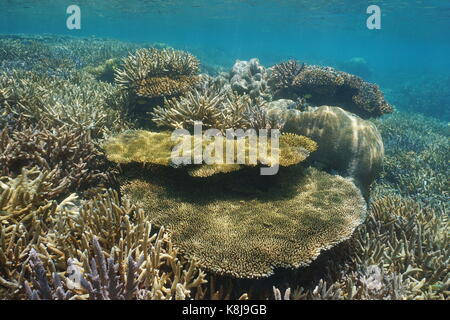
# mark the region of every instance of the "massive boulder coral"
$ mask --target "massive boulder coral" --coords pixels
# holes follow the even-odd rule
[[[116,76],[115,81],[122,89],[130,91],[139,97],[151,98],[155,98],[176,96],[190,90],[201,79],[198,75],[199,71],[199,61],[192,55],[186,52],[172,49],[140,49],[123,60],[123,67],[116,70]]]
[[[275,98],[285,98],[292,99],[293,96],[306,97],[308,102],[317,106],[324,105],[332,105],[341,107],[346,110],[354,113],[364,118],[374,117],[378,117],[384,114],[390,113],[394,110],[391,105],[385,101],[383,94],[377,85],[369,83],[357,76],[336,70],[330,67],[310,66],[301,65],[293,61],[288,61],[272,67],[272,71],[269,81]]]
[[[320,252],[350,237],[354,229],[363,221],[366,211],[366,204],[358,188],[349,180],[311,168],[305,169],[299,166],[293,166],[280,171],[276,176],[264,177],[251,172],[232,173],[219,177],[215,176],[204,180],[193,179],[167,168],[163,170],[159,169],[146,179],[134,179],[122,186],[121,190],[125,198],[143,207],[146,211],[149,221],[158,225],[165,225],[170,230],[174,242],[187,256],[195,258],[200,266],[215,273],[240,278],[258,278],[270,276],[277,267],[292,268],[307,265],[318,256]]]
[[[366,120],[364,120],[338,107],[322,106],[313,111],[299,112],[292,110],[280,110],[286,118],[285,131],[307,136],[317,142],[319,147],[317,151],[313,153],[311,159],[320,162],[328,168],[338,171],[341,175],[353,177],[358,185],[359,185],[367,196],[368,188],[379,173],[382,167],[382,162],[384,154],[384,148],[382,138],[374,124]]]

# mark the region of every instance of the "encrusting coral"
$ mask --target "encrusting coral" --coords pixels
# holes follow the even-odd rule
[[[312,168],[304,170],[300,165],[281,169],[277,175],[268,177],[249,172],[230,173],[220,177],[214,176],[205,180],[193,179],[167,168],[164,172],[158,171],[147,180],[139,179],[131,180],[120,188],[124,197],[144,208],[150,221],[155,224],[166,226],[170,231],[175,244],[188,256],[196,259],[200,266],[217,274],[228,275],[239,278],[258,278],[270,276],[277,267],[294,268],[307,265],[318,256],[320,252],[350,237],[354,229],[364,220],[366,204],[360,192],[352,182],[339,176],[334,176]]]
[[[140,49],[123,60],[123,67],[116,70],[116,76],[115,81],[122,89],[131,91],[139,97],[152,98],[176,96],[190,90],[200,79],[198,75],[199,71],[199,61],[192,55],[186,52],[172,49],[152,49]]]
[[[272,166],[279,165],[285,167],[298,164],[303,161],[313,152],[317,149],[317,144],[309,138],[293,134],[284,134],[279,137],[279,147],[273,147],[269,136],[266,141],[257,141],[251,144],[251,138],[231,139],[221,136],[216,136],[209,140],[202,140],[200,149],[196,147],[195,136],[190,135],[173,137],[171,132],[155,132],[139,130],[125,132],[106,140],[103,146],[109,160],[119,164],[138,163],[145,165],[177,166],[187,166],[188,172],[191,176],[206,177],[219,173],[223,173],[235,171],[247,166],[265,165]],[[195,163],[196,150],[203,156],[210,156],[214,163],[207,163],[204,158],[201,163]],[[214,150],[217,145],[222,149],[222,155],[208,152],[212,145]],[[173,156],[185,158],[187,162],[179,163],[174,162]],[[174,150],[178,146],[183,146],[178,151]],[[266,153],[259,152],[266,148]],[[231,164],[228,158],[229,153],[231,157]]]

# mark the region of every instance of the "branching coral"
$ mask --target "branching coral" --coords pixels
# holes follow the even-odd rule
[[[67,79],[60,79],[31,72],[15,71],[12,78],[7,74],[0,75],[0,90],[9,90],[8,98],[4,102],[12,114],[20,116],[30,123],[44,122],[49,126],[60,126],[65,124],[83,130],[90,130],[93,137],[100,138],[111,132],[119,131],[131,125],[125,120],[124,110],[126,109],[127,99],[117,88],[110,84],[96,81],[93,77],[81,72],[74,73]]]
[[[201,266],[216,273],[241,278],[257,278],[269,276],[277,266],[291,268],[308,264],[318,256],[321,250],[329,248],[350,236],[355,228],[364,218],[366,205],[359,191],[352,182],[341,177],[332,175],[313,169],[305,170],[294,166],[280,171],[277,175],[269,178],[248,173],[230,174],[216,178],[212,177],[207,180],[189,179],[177,173],[152,175],[151,180],[133,180],[121,188],[125,197],[145,208],[152,223],[166,226],[172,232],[173,242],[188,255],[198,260]]]
[[[172,128],[184,128],[192,131],[195,121],[201,121],[206,128],[213,128],[221,130],[232,129],[246,129],[251,128],[260,129],[281,128],[284,124],[279,119],[268,116],[264,108],[266,102],[261,98],[252,98],[247,95],[240,95],[230,92],[226,92],[219,91],[214,87],[208,87],[203,90],[195,90],[186,94],[184,97],[176,98],[165,101],[164,107],[156,107],[152,113],[152,119],[157,125]]]
[[[305,67],[305,64],[300,64],[295,60],[290,60],[276,65],[271,68],[271,73],[269,79],[269,85],[275,92],[275,97],[278,91],[282,91],[286,89],[290,90],[293,84],[294,80]]]
[[[169,49],[155,49],[141,49],[124,59],[123,68],[116,70],[116,83],[122,88],[133,92],[139,96],[150,98],[174,96],[185,92],[192,88],[193,84],[197,83],[200,79],[197,75],[199,71],[199,61],[192,55],[187,52]]]
[[[448,299],[450,283],[449,255],[449,222],[447,213],[423,207],[414,201],[392,196],[388,196],[374,201],[366,222],[356,231],[350,243],[351,248],[348,265],[337,274],[330,273],[328,280],[321,279],[311,290],[300,289],[291,291],[291,298],[300,299]]]
[[[372,117],[377,117],[393,111],[392,106],[386,102],[383,95],[378,86],[367,82],[356,76],[351,74],[339,71],[329,67],[309,66],[302,66],[301,68],[293,62],[285,62],[273,67],[274,71],[269,82],[277,98],[292,98],[293,95],[307,97],[307,102],[318,106],[323,105],[327,105],[338,106],[365,118]]]
[[[98,285],[103,286],[107,283],[125,284],[123,288],[115,297],[138,299],[178,299],[203,296],[204,292],[201,287],[204,282],[205,274],[197,268],[196,262],[183,259],[173,245],[165,229],[154,230],[142,211],[128,204],[120,205],[117,193],[111,191],[106,194],[102,194],[89,201],[79,201],[74,194],[60,202],[43,198],[48,187],[47,176],[34,171],[26,171],[16,179],[4,179],[0,186],[0,287],[7,288],[8,297],[22,297],[26,292],[32,298],[64,298],[83,299],[103,297],[112,298],[113,292],[97,292]],[[71,274],[74,270],[85,280],[77,282]],[[109,280],[104,278],[105,274],[102,270],[108,270]],[[50,275],[54,281],[44,280]],[[117,286],[108,290],[119,289]],[[22,287],[24,280],[28,282]]]
[[[450,183],[449,179],[450,173],[449,163],[450,159],[450,129],[446,123],[415,114],[401,113],[395,113],[382,121],[376,120],[376,124],[379,129],[384,141],[386,152],[382,174],[382,179],[374,191],[377,194],[385,195],[391,191],[395,191],[403,196],[410,197],[421,204],[429,206],[444,206],[448,210]]]
[[[52,178],[52,186],[58,186],[59,193],[46,196],[53,198],[61,194],[66,194],[70,191],[82,190],[95,187],[112,187],[116,185],[115,175],[118,171],[108,164],[106,159],[92,141],[88,132],[65,127],[50,129],[35,127],[32,127],[10,133],[5,128],[0,134],[0,175],[16,176],[21,173],[22,168],[37,167],[42,170],[53,171]]]

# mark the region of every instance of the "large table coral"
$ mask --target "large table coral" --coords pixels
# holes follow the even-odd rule
[[[165,226],[171,230],[174,243],[178,246],[189,256],[198,260],[199,265],[218,274],[229,275],[239,278],[257,278],[270,276],[278,266],[290,268],[307,265],[318,256],[320,252],[350,237],[356,227],[363,221],[366,211],[366,204],[360,192],[352,182],[339,176],[331,175],[312,168],[306,170],[299,166],[286,168],[277,175],[269,178],[260,176],[254,172],[241,172],[200,180],[192,178],[169,169],[155,171],[148,179],[134,179],[124,185],[121,190],[126,198],[144,208],[149,220],[153,223]]]

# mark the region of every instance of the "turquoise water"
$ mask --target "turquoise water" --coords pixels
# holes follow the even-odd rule
[[[83,1],[42,0],[38,1],[1,0],[0,5],[0,33],[55,34],[104,37],[136,42],[163,42],[180,49],[186,49],[199,56],[203,62],[219,64],[230,68],[236,59],[247,60],[257,56],[263,65],[270,66],[283,60],[293,58],[315,64],[328,65],[351,72],[346,62],[355,57],[364,58],[371,70],[370,75],[361,75],[381,85],[385,90],[386,96],[401,109],[409,109],[441,117],[443,112],[448,119],[447,108],[428,106],[414,107],[403,105],[401,99],[389,91],[395,91],[400,84],[413,85],[415,81],[419,81],[418,89],[407,87],[406,91],[419,94],[418,90],[434,79],[449,90],[447,83],[450,65],[450,1],[400,1],[396,0],[384,1],[316,1],[294,0],[236,1],[203,0],[189,1],[176,0],[168,1],[111,1],[107,0]],[[72,4],[77,4],[81,10],[81,30],[68,30],[66,26],[66,8]],[[366,10],[370,4],[377,4],[381,10],[381,30],[369,30],[366,26],[367,15]],[[439,87],[439,102],[429,102],[437,105],[450,104],[448,92]],[[430,92],[423,92],[422,98]]]

